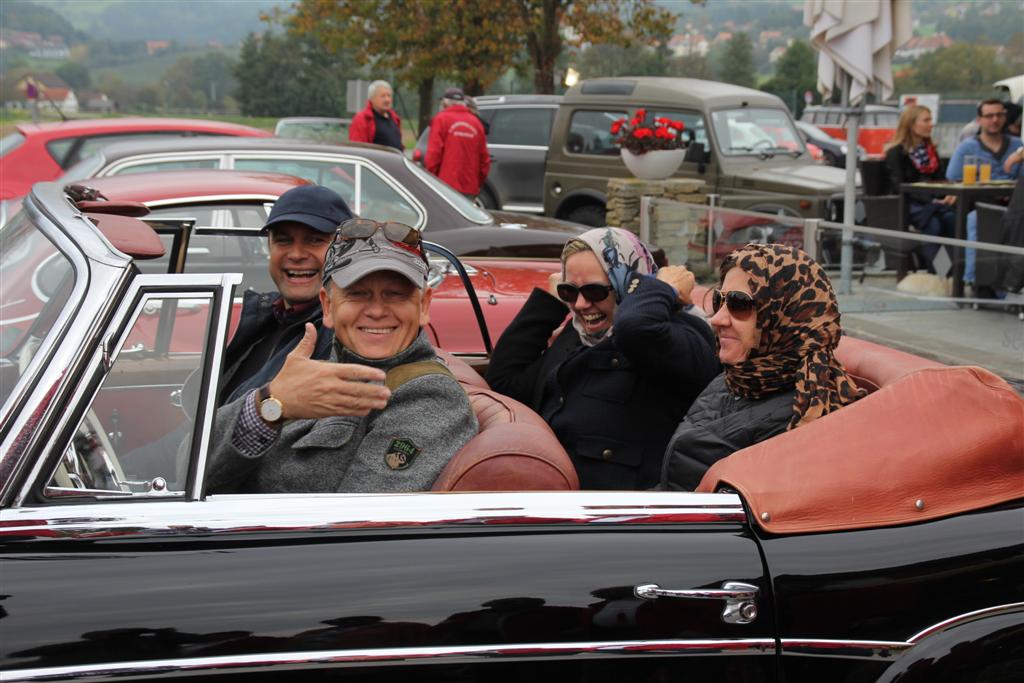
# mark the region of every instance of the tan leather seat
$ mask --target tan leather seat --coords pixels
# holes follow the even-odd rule
[[[437,491],[567,490],[579,489],[578,478],[568,455],[550,428],[538,414],[524,404],[489,389],[485,380],[464,362],[439,350],[439,355],[443,357],[466,391],[480,426],[480,432],[455,455],[441,473],[431,489]]]

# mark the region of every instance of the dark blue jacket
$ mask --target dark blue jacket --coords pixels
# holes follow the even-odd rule
[[[639,285],[617,306],[612,337],[590,348],[583,345],[570,323],[547,348],[549,336],[566,317],[567,307],[548,293],[536,288],[496,345],[486,376],[492,388],[528,404],[544,417],[572,458],[583,489],[649,489],[658,483],[666,444],[694,400],[719,370],[713,334],[705,321],[681,310],[673,288],[651,276],[641,276]]]
[[[306,322],[314,322],[318,332],[313,358],[324,360],[329,357],[333,338],[333,330],[322,326],[322,312],[319,304],[312,307],[303,315],[287,323],[284,330],[273,313],[273,303],[281,295],[277,292],[261,293],[246,291],[243,296],[242,309],[238,328],[226,349],[220,386],[218,406],[228,403],[246,392],[261,386],[274,378],[282,366],[288,353],[296,346],[303,336]],[[245,360],[253,353],[257,353],[268,359],[255,374],[244,377],[239,374],[245,365]],[[269,344],[274,344],[274,349],[265,348]]]

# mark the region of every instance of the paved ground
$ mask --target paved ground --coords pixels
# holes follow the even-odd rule
[[[854,282],[853,293],[839,296],[844,331],[850,335],[894,347],[948,364],[982,366],[1005,378],[1024,393],[1024,324],[1015,311],[1007,308],[977,310],[965,305],[959,307],[949,301],[916,299],[896,292],[892,278],[869,278],[864,284]]]

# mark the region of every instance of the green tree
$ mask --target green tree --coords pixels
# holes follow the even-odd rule
[[[91,85],[91,79],[89,71],[83,64],[76,62],[66,62],[55,68],[55,74],[63,80],[74,90],[78,91],[88,89]]]
[[[238,86],[233,96],[243,114],[254,116],[286,116],[299,115],[322,116],[338,116],[344,108],[346,79],[357,76],[355,62],[348,53],[331,54],[324,50],[315,39],[291,34],[282,34],[269,31],[260,35],[250,34],[244,42],[234,72]]]
[[[709,60],[705,57],[698,54],[694,54],[671,59],[667,68],[667,75],[671,76],[700,79],[709,80],[713,78],[713,72]]]
[[[803,97],[803,93],[809,90],[813,92],[817,81],[817,53],[806,41],[799,40],[793,42],[776,64],[774,75],[759,88],[778,96],[789,105],[796,117],[800,116],[805,105]]]
[[[575,62],[582,78],[630,75],[643,75],[660,76],[667,75],[668,63],[657,51],[642,45],[627,46],[603,44],[589,47],[581,52]]]
[[[736,33],[728,41],[718,69],[718,76],[721,81],[747,87],[753,87],[756,83],[756,71],[753,59],[753,47],[749,37],[746,33]]]
[[[997,49],[989,46],[960,43],[920,57],[909,73],[897,79],[895,88],[900,92],[937,92],[945,95],[976,96],[989,94],[994,81],[1014,75],[1007,65],[997,62]]]
[[[197,56],[182,56],[164,73],[163,79],[170,94],[168,102],[170,106],[191,109],[220,109],[222,98],[231,93],[236,86],[233,60],[222,52],[210,52]]]
[[[25,0],[3,0],[0,4],[0,27],[12,30],[38,33],[44,36],[59,35],[68,43],[77,42],[83,40],[85,36],[81,33],[75,30],[73,26],[57,12],[47,7]]]

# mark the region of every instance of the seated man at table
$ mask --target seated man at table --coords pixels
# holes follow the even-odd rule
[[[401,224],[352,218],[341,225],[327,253],[320,296],[324,325],[334,330],[334,348],[328,361],[311,360],[315,336],[313,325],[270,383],[221,407],[216,414],[208,478],[211,492],[297,493],[320,492],[403,492],[428,490],[453,455],[478,432],[478,424],[465,391],[436,354],[422,327],[428,323],[431,292],[426,283],[428,268],[417,231]]]
[[[1020,171],[1020,164],[1011,164],[1008,172],[1004,167],[1004,162],[1022,146],[1021,140],[1008,135],[1003,132],[1006,110],[1003,102],[997,99],[989,99],[980,103],[978,107],[979,132],[976,136],[965,140],[958,145],[947,166],[946,179],[960,183],[964,176],[963,169],[967,156],[976,156],[980,165],[988,164],[991,168],[991,179],[996,180],[1015,179]],[[968,247],[965,259],[964,282],[971,285],[974,297],[991,298],[996,294],[988,288],[974,288],[976,250]],[[977,241],[977,213],[972,211],[967,215],[966,230],[966,239]]]

